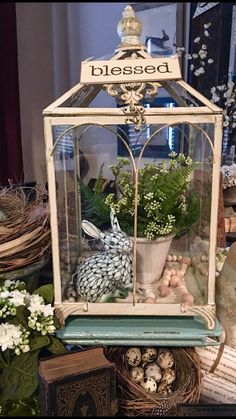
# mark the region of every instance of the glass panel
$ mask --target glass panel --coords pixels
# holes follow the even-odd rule
[[[56,168],[57,205],[60,263],[63,301],[111,302],[132,304],[135,294],[135,304],[144,303],[157,303],[157,313],[159,303],[185,303],[206,304],[207,300],[211,202],[212,170],[213,125],[205,124],[146,125],[142,131],[136,132],[133,125],[121,126],[105,126],[95,123],[81,126],[59,125],[53,127],[55,170]],[[126,152],[120,158],[119,151],[120,143]],[[137,225],[134,221],[137,213]]]

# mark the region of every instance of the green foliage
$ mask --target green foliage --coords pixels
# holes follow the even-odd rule
[[[191,225],[198,219],[200,211],[200,203],[198,195],[195,191],[191,190],[191,176],[196,166],[190,157],[186,157],[182,154],[171,153],[169,165],[166,161],[156,164],[157,163],[146,164],[138,173],[138,223],[137,232],[138,236],[142,237],[146,236],[150,241],[162,235],[173,234],[177,237],[187,232]],[[118,217],[122,229],[130,235],[133,235],[134,197],[135,190],[133,173],[125,169],[129,163],[128,159],[120,159],[117,165],[109,166],[115,177],[117,188],[120,192],[118,197],[113,194],[109,194],[106,199],[105,203],[114,209]]]
[[[66,346],[54,334],[58,324],[56,319],[53,315],[53,308],[51,304],[53,300],[53,286],[50,284],[40,287],[31,294],[25,290],[25,282],[15,281],[5,281],[0,287],[0,309],[1,313],[0,332],[0,403],[10,404],[14,412],[16,408],[19,414],[23,409],[23,402],[19,404],[18,401],[28,398],[34,394],[38,387],[38,367],[39,357],[43,355],[45,351],[54,354],[59,354],[67,352]]]
[[[33,294],[37,294],[43,297],[45,303],[50,303],[52,304],[54,296],[54,292],[53,285],[51,284],[46,284],[36,289],[33,293]]]
[[[174,234],[177,238],[186,233],[192,225],[198,219],[200,212],[200,202],[198,194],[191,187],[191,177],[197,165],[190,157],[186,157],[182,154],[171,153],[169,162],[163,161],[160,163],[145,164],[143,168],[138,170],[138,218],[137,233],[138,237],[147,237],[150,241],[162,235]],[[113,208],[119,220],[122,230],[129,235],[133,236],[134,220],[135,184],[134,173],[126,167],[131,164],[127,158],[119,158],[117,164],[109,167],[115,178],[117,194],[112,193],[105,197],[102,192],[101,183],[101,179],[103,179],[102,164],[98,178],[95,190],[93,191],[79,179],[78,180],[82,201],[82,216],[99,227],[104,224],[110,224],[110,208]]]
[[[7,368],[3,368],[1,375],[0,386],[0,400],[18,400],[29,397],[30,395],[34,393],[38,386],[38,363],[39,349],[19,355],[21,356],[16,357],[12,358],[10,362],[7,366]],[[0,358],[2,355],[0,352]]]
[[[98,227],[103,224],[110,223],[110,210],[109,206],[105,202],[105,197],[102,193],[102,183],[103,185],[102,176],[102,167],[100,173],[96,182],[95,186],[93,190],[78,177],[77,177],[79,192],[81,196],[82,208],[81,212],[82,218],[88,220],[93,223]]]

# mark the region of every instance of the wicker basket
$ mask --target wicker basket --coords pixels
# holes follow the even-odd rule
[[[117,383],[118,413],[122,416],[173,416],[177,414],[177,403],[198,403],[200,395],[200,360],[194,348],[169,348],[174,356],[175,362],[174,366],[176,374],[176,379],[173,386],[173,392],[165,396],[155,393],[156,394],[147,393],[142,387],[131,380],[125,358],[125,353],[129,347],[112,347],[105,349],[105,354],[108,359],[115,363],[117,372]]]

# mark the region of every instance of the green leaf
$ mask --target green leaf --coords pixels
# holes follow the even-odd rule
[[[67,352],[67,350],[64,344],[57,338],[53,336],[50,336],[50,343],[47,347],[48,350],[54,354],[62,354],[66,352]]]
[[[53,284],[46,284],[36,289],[33,293],[34,294],[38,294],[43,297],[44,301],[48,304],[53,302],[54,294]]]
[[[30,397],[36,390],[38,386],[38,360],[39,350],[31,351],[14,357],[11,362],[3,371],[0,377],[0,401],[11,400],[18,400]]]
[[[28,326],[26,319],[28,317],[25,313],[27,309],[26,309],[24,305],[23,307],[22,305],[17,307],[16,308],[16,317],[19,323],[17,324],[22,324],[23,326],[27,328]]]
[[[93,223],[99,227],[102,223],[110,223],[110,208],[106,205],[104,195],[100,192],[95,192],[86,184],[78,177],[78,184],[79,194],[81,195],[82,207],[82,214],[83,218],[88,220]],[[100,187],[97,186],[98,191]],[[101,179],[99,181],[101,184]]]
[[[46,346],[50,343],[50,339],[48,335],[43,335],[45,336],[39,335],[38,334],[32,339],[31,337],[30,342],[30,347],[31,351],[34,350],[36,350]]]
[[[6,360],[5,360],[2,352],[0,352],[0,369],[6,366],[7,362],[6,364]]]

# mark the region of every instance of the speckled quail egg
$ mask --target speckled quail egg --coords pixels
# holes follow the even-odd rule
[[[135,367],[133,366],[138,366],[141,362],[142,357],[141,352],[141,350],[137,347],[130,347],[126,352],[125,357],[128,364],[130,366]]]
[[[157,358],[157,362],[159,366],[163,369],[171,368],[174,364],[174,357],[172,353],[168,350],[163,350],[158,354]]]
[[[139,367],[133,367],[130,372],[131,379],[136,383],[140,383],[141,381],[142,379],[143,381],[144,376],[144,372],[143,368]]]
[[[162,374],[161,369],[157,364],[153,363],[149,363],[145,369],[145,376],[149,378],[152,378],[157,382],[161,381],[162,377]]]
[[[162,382],[158,385],[157,389],[157,393],[161,395],[165,396],[172,393],[172,389],[170,385],[169,387],[166,382]]]
[[[162,382],[166,382],[166,384],[170,384],[175,380],[176,376],[175,370],[168,368],[164,371],[162,378]]]
[[[155,348],[144,348],[142,351],[142,361],[145,362],[152,362],[156,360],[157,356],[157,349]]]
[[[141,387],[145,389],[146,391],[151,393],[155,393],[157,389],[157,385],[154,379],[152,378],[145,377],[140,383]]]

